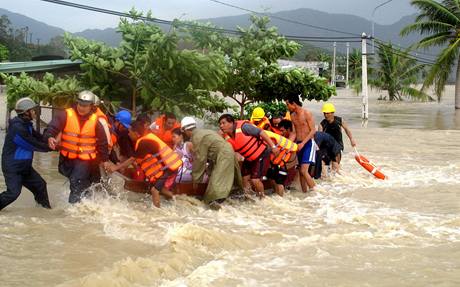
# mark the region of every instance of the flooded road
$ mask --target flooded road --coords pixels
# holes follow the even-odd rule
[[[370,118],[366,128],[361,127],[359,98],[341,90],[340,96],[333,99],[338,114],[349,122],[361,153],[380,165],[390,179],[385,181],[376,180],[355,162],[347,138],[343,163],[343,175],[319,183],[317,190],[306,195],[292,190],[285,198],[269,197],[255,203],[228,202],[219,212],[210,211],[200,202],[192,198],[178,197],[175,202],[164,202],[161,210],[152,208],[149,197],[122,192],[117,197],[100,194],[75,206],[67,206],[68,184],[57,172],[57,154],[36,155],[35,165],[48,182],[48,188],[54,209],[50,211],[35,207],[30,193],[25,189],[19,200],[0,213],[0,286],[308,286],[460,286],[460,115],[454,113],[453,100],[448,98],[447,103],[383,103],[371,99]],[[317,123],[323,118],[320,112],[321,103],[306,103],[313,112]],[[6,189],[1,179],[0,189]]]

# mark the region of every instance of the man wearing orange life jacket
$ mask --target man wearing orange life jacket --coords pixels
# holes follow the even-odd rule
[[[290,186],[294,179],[297,173],[296,169],[297,159],[295,155],[294,151],[298,149],[298,146],[294,145],[295,143],[289,140],[290,135],[292,132],[292,122],[288,120],[282,120],[279,124],[279,128],[282,136],[290,142],[291,146],[287,146],[288,149],[285,149],[284,152],[285,152],[292,147],[292,151],[289,157],[285,157],[283,160],[283,164],[273,164],[272,160],[272,165],[267,174],[267,177],[271,179],[275,182],[275,192],[280,195],[284,194],[285,188]],[[279,153],[282,154],[282,152]]]
[[[271,180],[275,191],[278,195],[283,196],[284,194],[284,183],[286,179],[288,174],[288,170],[287,165],[291,161],[291,157],[295,159],[298,148],[297,144],[285,137],[270,131],[266,131],[267,134],[272,140],[279,149],[280,153],[276,156],[272,155],[270,159],[271,159],[271,166],[267,173],[267,177]]]
[[[164,142],[170,147],[173,147],[172,135],[172,131],[176,128],[180,128],[180,124],[178,123],[175,115],[171,113],[167,113],[157,118],[155,122],[151,124],[150,128],[152,132],[156,135]]]
[[[252,123],[259,128],[264,130],[273,132],[279,135],[281,135],[281,133],[278,127],[278,125],[281,121],[283,118],[283,116],[277,115],[272,117],[271,121],[265,116],[265,112],[261,107],[257,107],[253,110],[250,121]]]
[[[235,121],[232,115],[224,114],[219,119],[219,125],[221,130],[224,134],[224,138],[231,144],[235,152],[241,154],[244,158],[242,169],[242,174],[245,179],[250,178],[256,192],[260,197],[264,197],[264,187],[262,181],[262,177],[265,176],[270,164],[270,152],[276,156],[280,155],[278,148],[264,131],[247,121]]]
[[[152,201],[155,207],[160,207],[160,193],[168,199],[172,199],[173,195],[171,191],[166,188],[165,184],[175,178],[179,169],[182,165],[181,156],[174,151],[168,146],[157,136],[145,128],[142,122],[136,121],[131,125],[130,134],[132,140],[136,142],[134,155],[122,163],[115,166],[110,167],[109,171],[116,171],[127,167],[136,162],[141,168],[145,175],[145,180],[149,182],[149,189],[152,196]]]
[[[250,122],[259,128],[263,130],[270,130],[270,122],[268,118],[266,117],[265,116],[265,111],[260,107],[256,107],[253,111],[250,120]]]
[[[56,115],[50,123],[44,135],[48,142],[49,148],[53,150],[59,150],[60,154],[59,163],[59,172],[69,179],[70,185],[69,203],[75,203],[79,202],[86,192],[92,181],[98,181],[98,167],[100,163],[105,169],[110,165],[108,161],[108,146],[106,134],[103,126],[98,120],[94,107],[94,94],[89,91],[81,91],[78,96],[77,104]],[[60,133],[62,135],[59,143],[56,138]]]

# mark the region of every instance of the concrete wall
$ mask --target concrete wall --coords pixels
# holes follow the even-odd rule
[[[6,128],[7,118],[7,105],[6,90],[6,86],[4,85],[0,85],[0,129],[4,130]]]

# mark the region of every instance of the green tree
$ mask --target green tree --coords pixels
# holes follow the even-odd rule
[[[349,85],[356,93],[358,96],[362,89],[362,55],[361,51],[355,48],[354,47],[349,55]],[[372,71],[371,66],[370,68],[368,64],[368,73],[370,77],[372,75]],[[368,63],[370,62],[370,58],[368,58]]]
[[[419,9],[420,13],[413,24],[406,26],[401,32],[402,36],[414,32],[427,36],[412,46],[415,48],[427,48],[435,46],[443,47],[442,51],[438,56],[435,63],[431,68],[426,77],[424,82],[423,89],[434,84],[437,97],[439,102],[451,70],[457,64],[455,95],[455,108],[460,110],[460,59],[459,55],[460,39],[460,0],[444,0],[440,2],[432,0],[412,0],[411,4]]]
[[[66,51],[67,49],[64,42],[64,37],[60,35],[61,36],[56,36],[50,39],[50,41],[48,44],[44,45],[37,46],[33,45],[33,52],[34,56],[46,55],[61,56],[67,59],[67,55]]]
[[[32,56],[36,54],[37,48],[33,45],[26,45],[25,43],[26,29],[14,29],[12,26],[10,21],[6,15],[2,15],[0,18],[0,43],[4,45],[9,51],[8,56],[9,61],[27,61],[31,60]]]
[[[205,28],[216,28],[209,24],[196,28],[192,28],[188,30],[199,48],[206,50],[222,51],[225,55],[226,59],[226,76],[225,81],[217,88],[223,95],[232,99],[239,105],[241,118],[243,117],[245,105],[250,103],[259,101],[264,97],[256,87],[262,81],[264,76],[280,69],[276,61],[281,58],[289,58],[296,54],[300,47],[298,43],[290,41],[279,35],[276,27],[269,27],[269,17],[261,17],[251,16],[251,20],[252,24],[246,29],[238,28],[239,34],[235,36],[228,36],[215,32],[211,32]]]
[[[327,101],[331,96],[336,94],[336,89],[328,84],[327,79],[314,75],[310,70],[299,68],[292,69],[277,70],[264,77],[262,81],[258,84],[257,88],[262,96],[260,99],[263,101],[270,102],[275,100],[283,100],[290,96],[295,96],[299,95],[304,100],[308,100]]]
[[[8,88],[7,91],[7,100],[8,108],[13,109],[16,102],[19,99],[26,96],[30,97],[37,102],[41,102],[47,104],[57,107],[67,107],[75,101],[77,93],[84,89],[75,77],[57,78],[52,73],[46,73],[41,81],[29,76],[25,73],[22,73],[18,76],[0,74]]]
[[[70,49],[72,59],[81,59],[84,63],[80,66],[84,72],[83,77],[85,83],[104,97],[117,95],[123,97],[129,92],[132,103],[131,107],[135,113],[140,95],[144,109],[150,109],[202,115],[206,110],[217,111],[222,111],[229,106],[221,99],[209,93],[221,83],[226,74],[223,55],[216,53],[202,53],[185,49],[179,51],[178,46],[180,37],[173,26],[169,33],[164,33],[159,27],[143,20],[141,13],[131,9],[130,14],[132,19],[121,19],[118,28],[123,40],[119,47],[113,48],[100,43],[66,35],[65,40]],[[128,91],[123,91],[120,87],[121,82],[126,83],[129,87]],[[153,19],[149,11],[147,18]]]
[[[0,43],[0,62],[7,61],[9,58],[9,51],[7,47]]]
[[[388,90],[389,101],[400,100],[405,97],[426,101],[427,100],[434,100],[424,92],[414,87],[425,67],[423,64],[417,64],[417,60],[409,56],[409,50],[405,51],[395,48],[390,43],[380,45],[378,52],[378,62],[375,69],[374,78],[369,81],[371,85],[381,90]]]

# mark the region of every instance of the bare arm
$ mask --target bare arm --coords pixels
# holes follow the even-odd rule
[[[354,139],[353,138],[351,131],[348,126],[345,122],[345,121],[342,120],[342,126],[350,141],[352,147],[355,147],[356,145],[356,143]]]
[[[294,125],[292,125],[292,130],[289,134],[289,140],[293,141],[291,142],[296,142],[296,134]]]
[[[323,132],[323,128],[321,124],[320,125],[319,123],[318,128],[317,130],[321,132]]]
[[[108,169],[112,172],[118,171],[118,170],[126,168],[132,164],[135,160],[135,158],[134,157],[130,157],[125,161],[124,162],[117,165],[113,165]]]
[[[266,132],[262,130],[260,134],[260,137],[267,143],[269,147],[271,147],[272,152],[277,155],[278,153],[279,155],[279,151],[277,147],[275,147],[275,145]]]
[[[192,154],[194,151],[192,142],[187,142],[185,143],[186,151],[190,154]]]

